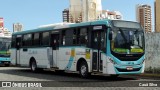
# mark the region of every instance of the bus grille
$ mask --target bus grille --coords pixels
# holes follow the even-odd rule
[[[136,61],[141,57],[119,57],[118,56],[119,60],[124,61]]]

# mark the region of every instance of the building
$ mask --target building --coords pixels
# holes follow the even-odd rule
[[[160,9],[159,11],[160,7],[160,0],[156,0],[155,3],[155,32],[160,32]]]
[[[23,31],[23,25],[19,23],[14,23],[13,26],[13,32],[16,32]]]
[[[4,20],[1,16],[0,18],[0,36],[4,36],[4,32],[3,34],[4,28]]]
[[[102,10],[102,7],[101,0],[70,0],[70,8],[68,9],[64,9],[63,13],[62,11],[63,15],[63,22],[77,23],[82,22],[92,21],[100,19],[121,19],[119,20],[123,19],[123,18],[122,14],[118,11],[114,11]]]
[[[75,23],[84,22],[91,21],[99,19],[99,17],[100,17],[102,13],[102,9],[101,0],[70,0],[70,5],[69,9],[65,9],[63,12],[63,22],[68,22]]]
[[[70,22],[70,18],[69,9],[64,9],[64,11],[62,13],[63,18],[63,22]]]
[[[11,37],[12,33],[6,28],[4,26],[4,21],[3,17],[0,17],[0,38],[1,36],[4,37]]]
[[[82,22],[82,20],[80,21],[81,16],[82,18],[82,1],[80,0],[70,0],[69,15],[70,13],[70,22],[73,23]]]
[[[12,33],[6,28],[4,28],[4,32],[3,32],[5,37],[11,37],[12,35]]]
[[[82,20],[83,22],[96,20],[99,19],[102,13],[102,5],[101,0],[82,0]]]
[[[64,9],[64,11],[62,13],[63,18],[63,22],[76,23],[82,22],[82,15],[80,15],[74,22],[73,18],[74,20],[73,16],[70,15],[70,13],[69,9]]]
[[[144,29],[146,33],[148,33],[152,32],[152,20],[151,16],[152,18],[151,13],[151,6],[149,5],[145,5],[141,4],[143,5],[138,4],[136,7],[136,18],[139,23],[140,21],[140,23]]]
[[[0,30],[3,30],[4,28],[4,21],[2,17],[0,17]]]
[[[102,10],[102,17],[101,15],[102,19],[107,19],[118,20],[122,20],[123,18],[122,14],[118,11],[112,11],[106,10]]]

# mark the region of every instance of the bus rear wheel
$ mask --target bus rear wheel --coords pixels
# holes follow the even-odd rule
[[[32,72],[36,72],[37,70],[37,65],[35,60],[32,60],[31,63],[30,67]]]
[[[79,69],[80,76],[83,78],[87,78],[90,74],[88,71],[88,67],[86,62],[81,62]]]

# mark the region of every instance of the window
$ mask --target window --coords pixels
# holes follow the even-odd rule
[[[78,29],[74,28],[69,28],[71,29],[64,30],[62,31],[61,36],[61,45],[66,46],[81,45],[87,45],[88,43],[88,28],[76,28]]]
[[[74,45],[73,44],[73,29],[70,29],[66,30],[65,45],[70,46]]]
[[[14,48],[16,47],[16,36],[12,36],[12,38],[11,47]]]
[[[76,29],[74,29],[73,32],[73,45],[77,44],[76,43],[76,40],[77,36]]]
[[[47,46],[45,45],[49,45],[49,32],[45,32],[43,33],[42,34],[42,45]]]
[[[100,47],[101,45],[101,50],[105,52],[106,52],[106,31],[102,31],[101,33],[100,40],[100,45],[101,43]]]
[[[81,28],[80,31],[80,39],[79,37],[80,41],[80,44],[83,45],[87,45],[88,41],[88,35],[87,37],[88,32],[87,28]]]
[[[31,34],[27,34],[23,36],[23,46],[31,46],[32,44],[32,40],[31,42],[32,36]]]
[[[65,42],[65,40],[66,34],[64,29],[62,32],[61,44],[64,45],[65,45],[66,40]]]
[[[35,46],[39,46],[40,44],[40,34],[38,33],[33,34],[34,37],[33,38],[33,45]]]

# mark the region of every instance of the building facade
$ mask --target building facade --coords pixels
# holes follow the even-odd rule
[[[149,5],[145,5],[141,4],[143,5],[138,4],[136,7],[136,18],[139,23],[140,21],[140,23],[144,29],[146,33],[148,33],[152,32],[152,19],[151,10],[151,6]]]
[[[4,28],[4,21],[2,17],[0,17],[0,29],[3,30]]]
[[[112,11],[106,10],[102,10],[102,17],[101,15],[102,19],[107,19],[118,20],[122,20],[123,19],[123,15],[118,11]]]
[[[155,32],[160,32],[160,9],[159,11],[160,7],[160,0],[156,0],[155,3]]]
[[[3,32],[5,37],[11,37],[12,35],[12,33],[10,32],[11,31],[6,28],[4,28],[4,32]]]
[[[117,19],[122,20],[123,18],[122,14],[118,11],[112,11],[106,10],[102,10],[102,4],[101,0],[70,0],[70,5],[69,9],[64,9],[64,11],[62,13],[63,18],[63,22],[75,23],[84,22],[92,21],[102,19]]]
[[[16,32],[23,31],[23,25],[19,23],[14,23],[13,26],[13,32]]]
[[[62,11],[63,22],[73,23],[77,23],[82,22],[82,15],[80,14],[78,18],[75,20],[73,16],[71,16],[71,14],[69,10],[70,9],[64,9],[63,13]]]
[[[101,0],[82,0],[82,21],[84,22],[91,21],[99,19],[102,13],[102,5]]]
[[[4,22],[2,17],[0,17],[0,36],[4,35],[3,34],[4,28]]]
[[[70,22],[70,18],[69,9],[64,9],[63,13],[62,11],[63,22]]]
[[[99,19],[99,18],[102,13],[102,7],[101,0],[70,0],[70,5],[69,9],[65,9],[62,13],[63,13],[63,22],[67,22],[74,23],[84,22],[91,21]]]

